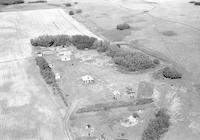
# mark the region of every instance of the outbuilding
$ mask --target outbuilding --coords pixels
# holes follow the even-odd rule
[[[61,57],[61,61],[70,61],[71,60],[70,56],[61,56],[60,59]]]
[[[61,77],[59,73],[56,73],[55,75],[55,79],[58,80],[61,78]]]
[[[117,90],[114,90],[113,93],[113,99],[115,99],[115,100],[121,97],[121,93]]]
[[[93,77],[89,75],[84,75],[86,76],[82,76],[81,79],[83,82],[83,83],[88,84],[94,83],[94,78]]]

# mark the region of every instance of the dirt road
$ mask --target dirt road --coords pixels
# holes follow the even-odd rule
[[[65,113],[63,124],[65,126],[63,126],[65,134],[68,139],[69,140],[73,140],[73,139],[70,133],[69,126],[68,127],[69,123],[70,122],[68,122],[70,117],[74,110],[80,102],[79,100],[74,100],[70,106],[70,107],[66,114]]]

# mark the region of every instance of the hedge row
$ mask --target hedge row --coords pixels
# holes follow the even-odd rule
[[[39,66],[40,70],[40,72],[42,76],[46,82],[46,83],[50,85],[51,84],[52,84],[56,83],[55,76],[52,70],[49,66],[47,61],[42,57],[36,57],[35,60],[36,60],[36,64]]]
[[[45,0],[38,0],[36,1],[31,1],[27,3],[47,3],[47,1]]]
[[[30,41],[33,46],[39,46],[46,47],[57,46],[61,46],[69,44],[71,42],[70,40],[70,36],[66,35],[43,35],[41,36],[40,36],[34,39],[31,39]]]
[[[50,46],[63,46],[67,45],[72,44],[78,48],[76,49],[81,49],[90,48],[93,44],[96,39],[97,38],[87,36],[85,35],[76,35],[72,36],[64,35],[43,35],[41,36],[40,36],[34,39],[31,39],[30,41],[33,46],[52,47]]]
[[[99,52],[106,52],[107,55],[113,58],[115,64],[121,66],[127,70],[132,71],[136,71],[143,70],[155,67],[155,65],[159,64],[158,60],[153,62],[150,58],[150,57],[142,53],[138,52],[129,52],[123,49],[116,45],[112,45],[107,41],[102,41],[95,39],[97,38],[87,36],[85,35],[76,35],[72,36],[64,35],[54,35],[56,36],[48,35],[44,35],[34,39],[31,39],[31,44],[34,46],[41,46],[45,47],[58,46],[64,46],[68,44],[73,44],[77,49],[81,49],[82,50],[86,48],[89,49],[95,49]]]
[[[151,120],[150,121],[147,127],[144,131],[142,136],[142,140],[160,140],[160,139],[163,135],[163,134],[167,132],[170,126],[170,116],[168,115],[166,110],[165,109],[161,109],[155,114],[155,118]]]
[[[0,0],[0,5],[7,5],[20,4],[24,3],[24,0]]]
[[[143,105],[152,103],[154,101],[150,98],[140,98],[142,99],[137,99],[133,101],[127,101],[129,102],[124,101],[112,102],[104,103],[100,103],[92,105],[89,105],[81,108],[77,110],[77,113],[85,113],[94,112],[108,110],[118,108],[124,107],[135,106]]]
[[[42,76],[46,83],[52,87],[54,94],[55,94],[59,95],[62,99],[65,105],[68,106],[67,101],[66,103],[65,97],[58,85],[56,81],[54,72],[52,70],[49,66],[48,62],[42,57],[36,57],[35,60],[36,60],[36,64],[39,66],[40,72]]]

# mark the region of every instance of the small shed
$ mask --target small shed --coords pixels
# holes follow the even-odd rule
[[[58,53],[57,56],[60,57],[61,61],[70,61],[71,59],[72,52],[70,51],[62,51]]]
[[[129,127],[134,126],[138,124],[138,118],[134,117],[133,116],[132,114],[131,116],[129,116],[126,120],[122,121],[121,120],[121,125],[125,127]]]
[[[121,95],[119,91],[118,90],[114,90],[113,93],[114,96]]]
[[[117,99],[121,97],[121,93],[117,90],[114,90],[113,93],[113,99]]]
[[[83,82],[83,83],[88,84],[94,83],[94,78],[93,77],[89,75],[84,75],[86,76],[82,76],[81,79]]]
[[[85,129],[90,129],[91,127],[90,123],[89,125],[88,123],[85,127]]]
[[[41,53],[36,54],[39,56],[37,57],[42,57],[44,55]]]
[[[53,65],[51,64],[48,65],[50,66],[48,67],[53,68]]]
[[[58,80],[61,78],[61,77],[59,73],[56,73],[55,75],[55,79]]]

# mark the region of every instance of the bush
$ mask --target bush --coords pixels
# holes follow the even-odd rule
[[[160,63],[159,59],[154,59],[153,62],[155,65],[159,65]]]
[[[24,3],[24,0],[0,0],[0,5],[7,5],[20,4]]]
[[[182,74],[177,71],[176,69],[168,67],[165,67],[162,71],[162,73],[165,78],[174,79],[178,79],[182,78]]]
[[[200,2],[195,2],[194,5],[200,5]]]
[[[82,13],[82,10],[81,9],[77,9],[76,11],[77,15],[78,13]]]
[[[71,7],[72,6],[71,3],[66,3],[65,6],[67,7]]]
[[[69,11],[69,15],[74,15],[74,12],[73,11]]]
[[[191,1],[188,3],[196,3],[196,1]]]
[[[103,41],[95,40],[95,41],[92,46],[91,49],[95,49],[99,52],[106,52],[108,49],[110,45],[111,44],[107,41]]]
[[[40,36],[34,39],[31,39],[31,44],[34,46],[40,46],[47,47],[56,46],[60,46],[70,44],[70,36],[66,35],[54,35],[56,36],[50,35],[42,35],[44,36]]]
[[[130,27],[130,25],[126,23],[122,24],[117,25],[117,29],[119,30],[123,30],[131,28]]]
[[[107,55],[113,58],[113,57],[118,55],[122,53],[122,51],[119,46],[115,45],[110,45],[107,52]]]
[[[154,67],[154,65],[151,59],[146,55],[142,53],[138,52],[130,53],[132,52],[121,52],[123,53],[118,54],[113,57],[115,64],[117,64],[126,68],[130,71],[136,71],[143,70]]]
[[[72,40],[71,40],[73,45],[77,47],[77,49],[81,49],[82,50],[86,48],[91,49],[91,46],[92,48],[94,41],[95,43],[96,38],[87,36],[85,35],[74,35],[73,37],[72,35]]]
[[[200,2],[192,1],[188,2],[191,3],[195,5],[200,5]]]
[[[30,41],[33,46],[41,46],[48,47],[54,43],[53,38],[52,36],[48,35],[42,35],[44,36],[40,36],[34,39],[31,39]]]
[[[67,35],[58,35],[54,36],[54,44],[52,45],[56,46],[60,46],[69,45],[71,41],[71,37]]]
[[[170,126],[170,118],[165,109],[161,109],[155,114],[155,118],[151,120],[150,121],[147,127],[144,131],[142,136],[142,140],[158,140],[162,137],[165,132],[167,132]]]

